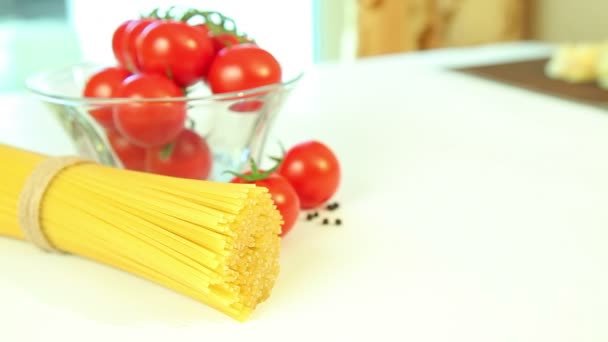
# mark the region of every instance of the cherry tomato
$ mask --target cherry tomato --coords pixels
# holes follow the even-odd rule
[[[197,24],[192,26],[193,27],[197,29],[199,29],[201,35],[207,36],[211,37],[212,36],[211,32],[209,28],[206,24]]]
[[[120,66],[125,67],[123,68],[128,68],[128,65],[125,54],[125,40],[126,30],[129,24],[135,21],[133,20],[127,20],[117,27],[113,34],[112,41],[112,47],[114,55]]]
[[[141,64],[138,58],[138,44],[143,32],[147,27],[156,22],[160,21],[156,19],[140,19],[138,20],[133,20],[126,28],[123,43],[123,50],[124,58],[127,64],[127,67],[134,72],[141,72],[142,70]]]
[[[146,170],[153,173],[182,178],[205,179],[209,176],[212,165],[212,157],[209,146],[205,140],[195,132],[189,129],[185,129],[180,134],[172,145],[151,148],[147,150],[146,157]]]
[[[281,67],[277,60],[268,52],[253,44],[240,44],[224,48],[217,54],[213,62],[209,71],[208,80],[210,87],[213,93],[221,93],[247,90],[253,88],[277,83],[281,81],[282,73]]]
[[[242,101],[236,102],[229,107],[229,110],[236,112],[244,113],[251,112],[256,112],[260,110],[264,105],[264,102],[260,100],[246,100]]]
[[[145,169],[146,149],[135,145],[131,143],[125,138],[117,132],[113,131],[114,132],[108,132],[108,140],[113,150],[126,169],[138,171],[144,171]]]
[[[225,47],[230,46],[241,44],[241,42],[237,36],[231,33],[226,32],[214,34],[209,28],[206,24],[198,24],[192,26],[195,28],[200,29],[202,34],[208,36],[212,41],[214,49],[215,54]]]
[[[186,117],[186,103],[181,100],[172,100],[153,102],[145,102],[145,99],[179,97],[183,97],[184,93],[174,82],[163,76],[151,74],[136,74],[125,79],[118,90],[118,96],[133,99],[133,101],[115,106],[114,118],[117,129],[122,134],[132,143],[144,147],[161,146],[174,140],[184,128]]]
[[[191,26],[186,23],[177,21],[162,21],[149,25],[143,32],[137,44],[138,61],[143,72],[166,75],[171,78],[181,87],[187,87],[202,79],[206,75],[214,55],[213,42],[207,35],[201,34],[201,29]]]
[[[216,35],[213,35],[212,38],[215,52],[217,53],[218,52],[225,47],[228,47],[241,44],[238,37],[232,34],[228,33],[220,33]]]
[[[240,177],[236,177],[231,180],[232,183],[248,183],[267,188],[273,200],[283,219],[282,230],[280,236],[284,236],[291,231],[295,224],[300,212],[300,203],[297,195],[291,184],[283,177],[277,173],[272,173],[265,178],[257,180],[247,181]],[[246,175],[252,175],[249,171]]]
[[[341,177],[341,172],[338,160],[334,153],[323,143],[316,141],[307,141],[296,145],[289,149],[284,157],[278,172],[292,184],[299,197],[302,209],[309,209],[317,207],[329,200],[336,193]]]
[[[84,97],[101,98],[111,98],[117,96],[118,89],[124,80],[132,74],[129,71],[120,67],[108,67],[102,69],[94,74],[87,80],[83,93]],[[113,110],[112,106],[108,106],[89,110],[89,114],[102,126],[107,130],[115,130],[115,126],[113,118]]]

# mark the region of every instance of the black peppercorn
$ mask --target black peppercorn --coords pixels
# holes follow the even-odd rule
[[[331,203],[326,206],[325,209],[329,211],[333,211],[339,208],[339,203],[337,202],[333,202],[335,203]]]

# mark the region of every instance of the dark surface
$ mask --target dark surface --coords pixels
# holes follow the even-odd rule
[[[455,69],[456,71],[508,84],[544,94],[603,108],[608,110],[608,90],[601,89],[595,83],[575,84],[548,78],[544,72],[544,68],[548,60],[547,58],[512,63],[483,66]]]

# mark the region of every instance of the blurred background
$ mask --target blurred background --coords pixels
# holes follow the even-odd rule
[[[608,23],[602,15],[608,11],[608,0],[326,0],[259,0],[173,1],[107,0],[101,1],[79,0],[0,0],[0,92],[20,91],[27,75],[50,67],[67,65],[81,60],[112,64],[111,39],[114,28],[122,22],[152,8],[179,5],[218,10],[235,19],[241,28],[284,61],[303,67],[321,63],[332,63],[395,53],[415,53],[422,50],[489,44],[507,41],[532,40],[555,42],[602,40],[608,38]]]

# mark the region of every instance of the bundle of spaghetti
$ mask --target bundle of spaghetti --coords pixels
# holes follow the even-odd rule
[[[279,272],[280,234],[281,217],[266,188],[247,184],[235,184],[175,178],[114,168],[92,163],[80,163],[65,168],[55,175],[44,192],[38,211],[40,229],[53,247],[62,252],[89,258],[145,278],[200,301],[240,321],[247,321],[257,305],[269,297]],[[0,234],[20,239],[25,238],[18,214],[20,196],[34,169],[49,157],[0,144]]]

